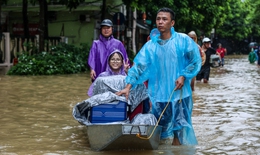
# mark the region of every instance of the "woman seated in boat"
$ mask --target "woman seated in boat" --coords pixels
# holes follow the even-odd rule
[[[115,75],[127,75],[127,72],[130,67],[127,58],[126,61],[121,51],[117,49],[115,49],[108,57],[107,63],[108,63],[106,70],[106,71],[101,73],[98,77],[110,76]],[[90,98],[93,94],[93,84],[94,84],[93,82],[89,88],[88,92],[88,96],[89,94]]]

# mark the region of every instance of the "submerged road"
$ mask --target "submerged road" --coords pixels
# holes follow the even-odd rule
[[[86,92],[90,84],[90,80],[87,74],[64,75],[50,76],[12,76],[0,75],[0,138],[0,154],[7,155],[25,155],[29,154],[36,155],[86,155],[120,155],[124,154],[153,155],[173,155],[214,154],[259,154],[260,148],[260,71],[255,64],[249,64],[246,55],[233,56],[226,56],[226,65],[222,68],[212,68],[209,83],[205,84],[200,82],[195,83],[193,117],[192,116],[193,124],[199,145],[195,146],[172,146],[166,142],[160,145],[158,150],[149,150],[151,151],[137,150],[98,152],[91,150],[86,133],[86,127],[79,124],[72,116],[72,109],[75,104],[87,98]]]

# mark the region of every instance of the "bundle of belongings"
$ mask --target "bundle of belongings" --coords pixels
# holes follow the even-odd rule
[[[214,68],[219,67],[221,62],[221,59],[219,55],[213,54],[211,55],[210,56],[210,66]]]
[[[72,114],[75,119],[80,123],[86,125],[100,124],[109,123],[111,124],[116,123],[125,124],[148,125],[155,125],[157,121],[153,114],[148,114],[150,107],[149,100],[146,88],[144,84],[140,84],[133,88],[131,90],[127,101],[125,97],[116,95],[115,93],[125,88],[126,85],[125,80],[126,76],[120,75],[113,75],[115,76],[98,77],[93,84],[93,96],[83,101],[76,104],[73,108]]]

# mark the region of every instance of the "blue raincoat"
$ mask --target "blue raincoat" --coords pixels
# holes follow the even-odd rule
[[[148,80],[148,94],[152,104],[152,112],[158,119],[167,103],[170,102],[170,103],[163,115],[159,124],[163,126],[163,130],[161,135],[161,139],[170,138],[177,136],[182,145],[196,145],[197,143],[196,137],[192,125],[191,117],[193,105],[192,96],[192,91],[190,85],[190,81],[199,71],[201,67],[201,58],[199,53],[197,44],[188,36],[185,34],[176,32],[172,26],[171,31],[171,38],[168,40],[161,40],[158,29],[153,29],[150,34],[151,40],[146,43],[135,57],[133,67],[129,69],[126,79],[126,83],[131,84],[133,88],[138,84],[140,84]],[[175,87],[175,81],[181,76],[185,77],[184,85],[181,90],[173,91]],[[172,97],[169,96],[173,93]]]

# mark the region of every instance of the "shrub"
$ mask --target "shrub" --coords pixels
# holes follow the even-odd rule
[[[86,64],[89,52],[90,47],[86,44],[81,44],[80,47],[76,47],[76,46],[63,43],[62,43],[57,46],[52,47],[50,52],[41,52],[36,54],[30,55],[29,52],[24,52],[18,56],[18,58],[19,62],[9,70],[7,74],[10,75],[45,75],[66,74],[71,74],[83,72],[87,70],[87,68]]]

